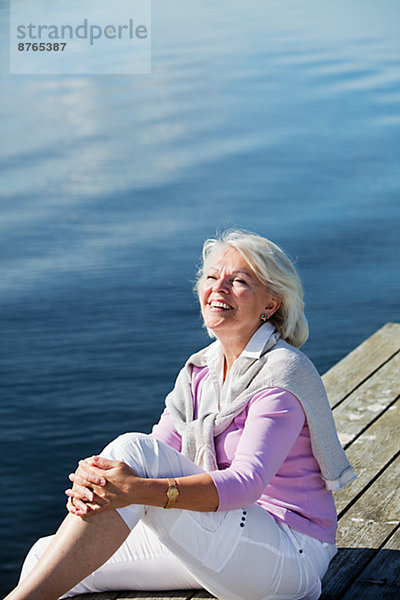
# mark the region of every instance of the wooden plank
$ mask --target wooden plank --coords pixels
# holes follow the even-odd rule
[[[78,595],[73,597],[74,599],[75,600],[117,600],[119,592],[111,591],[109,592],[95,593],[91,593]]]
[[[394,534],[382,548],[371,562],[351,586],[344,596],[342,600],[358,600],[361,598],[364,600],[394,600],[400,598],[400,528],[398,528]]]
[[[358,494],[364,489],[393,458],[400,450],[400,399],[393,405],[359,437],[353,442],[347,450],[348,459],[353,466],[358,478],[350,485],[334,494],[337,511],[339,515],[353,499]]]
[[[371,548],[378,548],[392,533],[400,519],[400,495],[398,491],[398,483],[400,479],[400,455],[396,458],[355,503],[339,520],[339,524],[337,540],[338,545],[348,547],[352,546],[358,548],[364,545]]]
[[[339,403],[378,368],[392,356],[400,350],[400,323],[388,323],[361,344],[324,374],[323,379],[332,408]]]
[[[368,426],[370,422],[384,412],[394,401],[398,395],[399,389],[400,357],[400,352],[377,371],[373,376],[368,379],[343,402],[334,409],[334,416],[339,437],[342,443],[345,447]]]
[[[193,596],[193,590],[170,590],[168,591],[148,591],[140,592],[136,591],[119,592],[119,595],[117,596],[117,600],[137,600],[141,599],[152,600],[164,600],[168,599],[183,600],[190,600]]]
[[[398,492],[398,483],[400,479],[400,457],[398,457],[375,481],[344,515],[339,521],[337,541],[340,551],[334,558],[328,571],[323,581],[323,593],[320,600],[338,600],[349,587],[396,529],[400,518],[400,496]]]

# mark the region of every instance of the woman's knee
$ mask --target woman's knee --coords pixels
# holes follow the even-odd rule
[[[173,448],[152,436],[141,433],[127,433],[118,437],[105,448],[101,454],[103,457],[124,462],[130,466],[142,477],[162,477],[191,475],[197,473],[204,472],[202,468],[192,463],[189,459]]]
[[[141,433],[126,433],[119,436],[107,445],[101,453],[101,456],[109,459],[122,461],[130,466],[141,476],[148,477],[153,475],[157,471],[159,455],[157,444],[157,440],[148,435]]]
[[[109,443],[104,449],[101,453],[102,456],[108,455],[112,455],[114,460],[119,460],[119,457],[124,455],[138,445],[140,446],[142,441],[149,437],[146,434],[133,432],[129,432],[120,435]]]

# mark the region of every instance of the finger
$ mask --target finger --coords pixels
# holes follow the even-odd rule
[[[128,469],[136,478],[141,476],[131,467],[125,463],[121,461],[106,459],[100,456],[96,456],[89,459],[85,459],[85,467],[86,469],[89,464],[93,472],[96,472],[101,478],[102,474],[102,470],[118,469],[119,468]]]
[[[88,505],[90,509],[90,512],[98,512],[102,510],[105,510],[106,507],[101,504],[93,503],[87,503],[87,507]]]
[[[90,510],[89,506],[83,502],[77,499],[73,499],[69,498],[67,505],[68,511],[77,516],[84,516],[88,514],[89,514]]]
[[[72,473],[68,475],[68,479],[74,483],[74,484],[89,487],[92,483],[87,479],[75,473]]]
[[[81,503],[73,498],[69,497],[67,503],[67,509],[70,513],[76,515],[74,516],[86,517],[90,516],[96,512],[98,512],[105,509],[101,505],[94,503]],[[76,506],[78,503],[79,507]]]
[[[65,490],[65,493],[71,501],[72,503],[76,505],[78,500],[82,502],[92,510],[98,510],[104,508],[109,503],[103,495],[104,491],[104,488],[98,488],[99,494],[97,494],[91,489],[90,499],[83,498],[78,490],[74,488]]]
[[[76,510],[71,498],[68,498],[66,505],[67,510],[74,515]]]
[[[88,479],[83,476],[79,475],[78,475],[75,473],[70,473],[67,478],[75,484],[84,486],[88,487],[93,483]]]
[[[98,485],[105,485],[106,482],[104,476],[104,470],[96,467],[90,464],[85,461],[79,461],[79,466],[74,475],[80,476],[87,479],[93,483],[95,483]],[[94,477],[97,481],[92,481]]]
[[[79,503],[79,508],[75,508],[75,513],[73,514],[78,514],[78,516],[88,516],[96,512],[101,511],[105,509],[106,505],[104,506],[96,501],[94,502],[90,502],[80,503],[76,499],[70,498],[73,503]]]
[[[94,466],[100,469],[104,469],[105,470],[114,468],[121,464],[120,461],[117,461],[109,459],[99,456],[94,456],[90,458],[85,460],[86,463]]]
[[[97,474],[94,470],[88,470],[84,472],[81,471],[69,474],[68,478],[75,483],[85,486],[90,486],[93,484],[103,486],[106,484],[106,480],[101,476]]]
[[[71,489],[69,489],[65,490],[65,494],[70,497],[73,498],[87,502],[90,502],[94,500],[94,495],[93,491],[85,487],[79,486],[75,486]]]

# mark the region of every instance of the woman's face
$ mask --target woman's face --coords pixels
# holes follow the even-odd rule
[[[261,324],[260,315],[266,312],[271,313],[279,307],[279,301],[268,294],[266,287],[257,277],[241,254],[235,248],[229,247],[224,250],[212,261],[205,273],[205,277],[200,289],[200,300],[201,310],[205,325],[214,332],[217,337],[221,335],[236,336],[245,341],[249,340]]]

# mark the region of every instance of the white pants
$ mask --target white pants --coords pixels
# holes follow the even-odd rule
[[[109,561],[67,593],[63,598],[79,594],[112,590],[155,590],[205,588],[221,600],[317,600],[321,591],[321,580],[336,550],[336,545],[322,542],[293,530],[276,520],[266,511],[256,504],[232,511],[206,513],[176,509],[168,510],[161,508],[134,504],[117,510],[132,531],[124,543]],[[144,434],[129,433],[121,436],[107,446],[101,455],[107,458],[124,461],[143,477],[177,477],[199,473],[203,470],[181,454],[165,444]],[[39,540],[30,551],[23,566],[21,579],[34,567],[50,541],[51,536]]]

